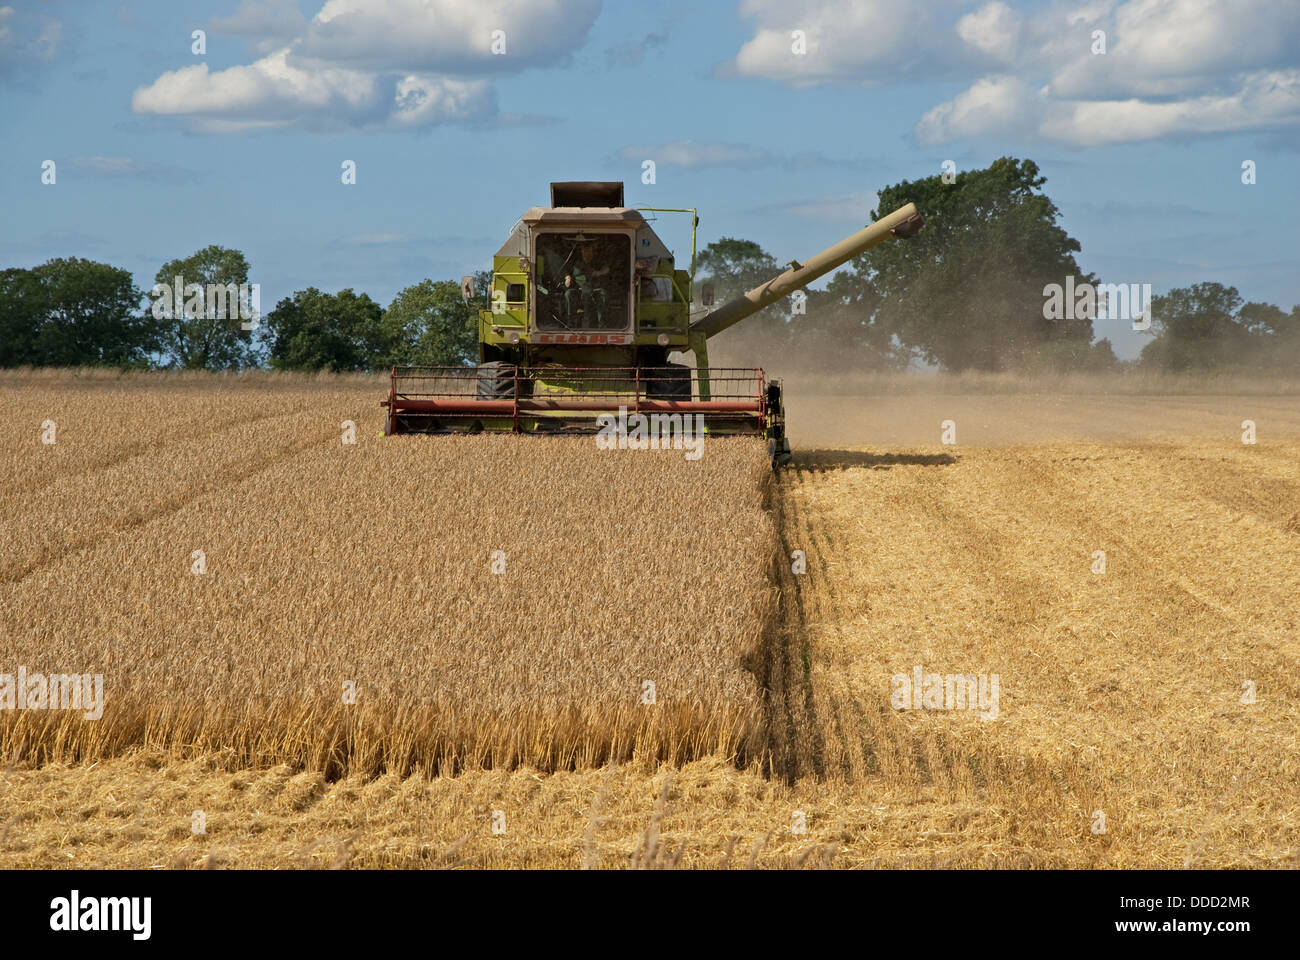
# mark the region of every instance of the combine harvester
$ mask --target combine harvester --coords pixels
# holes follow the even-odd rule
[[[624,207],[622,182],[552,182],[551,206],[528,209],[494,257],[490,309],[480,311],[478,326],[480,362],[477,367],[393,367],[384,433],[389,434],[497,431],[556,434],[597,431],[601,415],[702,415],[708,435],[758,435],[767,438],[774,466],[789,460],[780,381],[767,379],[759,368],[709,368],[706,340],[799,289],[890,237],[911,238],[925,223],[911,203],[748,292],[693,319],[696,210],[640,207],[649,212],[690,214],[693,225],[690,270],[677,269],[674,257],[638,209]],[[669,361],[670,354],[692,352],[695,366]],[[702,285],[702,307],[713,307],[711,284]],[[473,278],[461,282],[466,299],[475,296]]]

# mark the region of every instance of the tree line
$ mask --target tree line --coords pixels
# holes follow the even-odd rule
[[[926,217],[926,229],[909,241],[884,243],[851,260],[826,286],[773,305],[724,334],[722,345],[771,355],[777,367],[789,362],[834,369],[904,369],[918,361],[947,370],[1110,370],[1120,366],[1108,339],[1094,340],[1094,301],[1063,311],[1047,309],[1046,289],[1068,283],[1071,290],[1097,287],[1099,279],[1078,269],[1079,243],[1058,224],[1059,209],[1042,190],[1045,180],[1032,160],[1001,158],[985,169],[902,182],[882,189],[873,218],[913,201]],[[350,287],[331,294],[311,287],[282,299],[254,325],[234,322],[227,302],[221,309],[188,291],[202,288],[235,291],[248,282],[249,263],[239,250],[210,246],[160,266],[148,298],[126,270],[84,259],[54,259],[31,269],[0,269],[0,367],[100,365],[220,370],[264,366],[281,370],[369,371],[395,364],[462,365],[477,361],[476,312],[487,307],[490,273],[476,275],[476,299],[465,302],[458,281],[425,279],[400,291],[386,308]],[[1139,366],[1175,371],[1235,368],[1295,369],[1300,362],[1300,308],[1245,301],[1234,287],[1205,282],[1171,290],[1143,305],[1150,323]],[[758,285],[784,269],[756,241],[722,237],[698,256],[698,283],[713,283],[719,303]]]
[[[1094,340],[1095,298],[1086,310],[1048,310],[1048,287],[1099,288],[1099,278],[1080,269],[1075,257],[1081,245],[1058,224],[1059,210],[1042,189],[1045,181],[1034,161],[1002,157],[985,169],[898,183],[881,190],[873,220],[913,201],[926,218],[926,228],[909,241],[884,243],[851,260],[821,291],[808,291],[802,303],[790,297],[726,332],[719,340],[736,356],[771,356],[779,365],[811,358],[820,369],[903,369],[918,361],[947,370],[1111,370],[1121,366],[1108,339]],[[1149,325],[1138,366],[1173,371],[1235,368],[1296,370],[1300,365],[1300,305],[1287,312],[1272,304],[1245,301],[1235,287],[1204,281],[1172,290],[1141,305],[1146,317],[1124,317]],[[742,293],[785,269],[756,242],[725,237],[705,249],[699,259],[700,279],[713,281],[720,301]]]
[[[374,371],[396,364],[463,365],[477,362],[477,310],[485,306],[490,274],[477,275],[478,298],[466,303],[458,281],[427,279],[401,290],[387,307],[349,288],[330,294],[311,286],[279,301],[270,312],[254,317],[249,303],[241,316],[239,295],[250,293],[248,261],[240,251],[211,245],[189,256],[163,263],[148,294],[138,288],[128,270],[81,258],[57,258],[30,269],[0,269],[0,367],[108,365],[129,368],[236,370],[265,366],[277,370]],[[223,296],[215,308],[210,295],[214,289]]]

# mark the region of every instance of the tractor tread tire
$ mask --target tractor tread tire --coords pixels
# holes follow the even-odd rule
[[[489,361],[478,366],[476,381],[476,398],[482,400],[515,400],[516,365],[503,361]],[[520,380],[521,395],[527,395],[527,391],[522,380]]]
[[[664,378],[647,384],[647,397],[653,399],[690,400],[692,396],[692,383],[691,368],[685,364],[675,363],[666,363],[664,369],[655,369],[651,375]]]

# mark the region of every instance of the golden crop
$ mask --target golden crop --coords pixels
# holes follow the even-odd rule
[[[454,770],[478,765],[572,767],[642,755],[674,761],[708,753],[750,756],[762,749],[761,701],[753,670],[777,604],[770,573],[776,529],[762,505],[771,479],[763,442],[712,440],[698,463],[674,451],[598,451],[592,438],[380,437],[377,391],[315,389],[234,391],[182,384],[148,390],[11,388],[5,430],[11,459],[4,480],[0,672],[104,674],[104,714],[96,721],[63,710],[0,713],[0,752],[35,761],[98,758],[143,745],[226,752],[233,762],[291,762],[326,769]],[[57,443],[40,443],[40,423],[58,422]],[[341,422],[355,421],[357,443],[343,444]]]
[[[1300,775],[1300,402],[1293,391],[1152,395],[1105,389],[1003,394],[1011,382],[902,381],[902,395],[838,395],[844,384],[813,382],[787,399],[796,463],[773,480],[761,443],[709,441],[698,464],[673,451],[598,451],[590,440],[496,437],[378,438],[381,380],[172,377],[95,381],[5,374],[0,569],[0,670],[103,671],[107,703],[99,722],[56,712],[0,712],[0,866],[499,866],[1274,867],[1300,864],[1295,802]],[[1000,676],[999,715],[895,708],[891,678],[914,669]],[[59,421],[58,444],[39,443],[44,419]],[[208,811],[209,835],[190,833],[193,810]],[[357,445],[340,444],[342,419],[357,422]],[[957,445],[940,444],[942,421],[955,421]],[[510,818],[505,835],[488,830],[496,810]],[[191,574],[193,551],[204,550],[206,573]],[[1257,425],[1257,443],[1242,443],[1243,420]],[[658,702],[640,702],[648,679]]]

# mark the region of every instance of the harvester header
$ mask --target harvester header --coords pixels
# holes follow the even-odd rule
[[[481,310],[477,322],[480,360],[476,368],[395,367],[392,371],[385,430],[389,434],[498,431],[534,433],[594,432],[600,415],[626,412],[702,416],[709,434],[756,434],[767,438],[775,464],[789,459],[780,383],[766,378],[762,370],[709,368],[706,340],[889,238],[909,239],[924,223],[911,203],[772,279],[692,321],[696,211],[643,208],[646,212],[691,213],[692,245],[689,269],[683,269],[641,210],[625,207],[622,182],[577,181],[551,183],[551,206],[530,208],[521,216],[494,257],[489,309]],[[675,354],[690,354],[693,366],[668,359]],[[472,278],[463,278],[467,298],[474,294]]]

